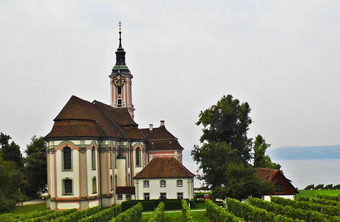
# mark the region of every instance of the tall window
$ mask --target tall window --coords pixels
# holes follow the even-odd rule
[[[181,180],[177,180],[177,187],[182,187],[183,185],[183,181]]]
[[[72,180],[70,179],[65,179],[63,180],[64,190],[64,194],[68,195],[73,193],[72,184]]]
[[[111,174],[110,179],[110,188],[112,192],[113,190],[113,176]]]
[[[118,95],[121,95],[122,93],[122,89],[119,85],[118,90]]]
[[[150,198],[150,194],[148,193],[144,193],[144,200],[149,200]]]
[[[143,187],[145,188],[149,188],[149,181],[148,180],[144,180],[143,183]]]
[[[112,151],[110,148],[109,155],[109,164],[111,170],[112,168],[112,161],[113,163],[112,156]]]
[[[122,99],[120,97],[118,100],[118,107],[122,107]]]
[[[97,193],[97,186],[96,177],[93,177],[92,182],[92,192],[93,194]]]
[[[91,150],[91,162],[92,170],[95,170],[96,168],[96,151],[94,146]]]
[[[166,181],[165,180],[161,180],[160,183],[160,187],[166,187]]]
[[[71,154],[71,148],[69,147],[65,147],[63,150],[63,156],[64,166],[64,170],[68,170],[72,169]]]
[[[134,162],[136,162],[136,166],[141,166],[141,151],[139,147],[135,150],[136,157],[136,161]]]

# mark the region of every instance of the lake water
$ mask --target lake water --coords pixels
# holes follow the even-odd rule
[[[292,181],[293,186],[298,187],[300,190],[311,184],[325,184],[323,185],[332,184],[340,184],[340,159],[320,159],[298,160],[277,160],[273,159],[272,161],[280,164],[285,176]],[[194,162],[191,157],[189,152],[183,151],[183,163],[192,173],[196,174],[198,167]],[[199,187],[201,186],[200,182],[195,178],[195,187]]]
[[[308,185],[313,184],[317,185],[318,184],[325,184],[323,185],[331,184],[335,185],[336,184],[340,184],[340,159],[310,159],[308,160],[274,160],[272,161],[278,163],[283,167],[281,168],[283,171],[285,176],[292,181],[292,184],[300,189],[302,189]]]

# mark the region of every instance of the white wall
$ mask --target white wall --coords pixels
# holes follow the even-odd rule
[[[177,199],[177,195],[178,191],[183,193],[183,198],[187,198],[192,199],[193,197],[193,187],[194,187],[192,178],[175,178],[173,179],[164,179],[166,182],[166,187],[160,187],[160,181],[163,179],[148,179],[149,181],[149,188],[144,188],[143,185],[143,181],[146,179],[137,179],[135,180],[136,192],[136,199],[144,199],[144,193],[150,193],[150,199],[159,199],[160,195],[160,193],[166,193],[167,199]],[[177,180],[180,179],[184,182],[182,187],[177,187]]]

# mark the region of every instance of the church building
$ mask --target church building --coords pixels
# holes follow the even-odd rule
[[[166,129],[165,122],[161,121],[159,127],[154,127],[151,123],[147,129],[140,129],[134,119],[134,107],[132,101],[132,80],[133,76],[126,65],[125,58],[126,53],[122,46],[121,32],[121,25],[119,25],[119,46],[116,52],[116,63],[109,76],[110,82],[111,98],[110,105],[97,101],[89,102],[73,95],[54,120],[54,124],[50,133],[46,135],[47,146],[48,196],[49,194],[48,207],[55,210],[62,210],[74,208],[80,210],[95,206],[108,207],[128,199],[193,198],[193,174],[182,165],[182,147],[175,136]],[[150,189],[148,188],[159,186],[159,189]]]

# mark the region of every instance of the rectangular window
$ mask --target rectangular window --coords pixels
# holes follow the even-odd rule
[[[96,179],[95,176],[92,180],[92,192],[93,194],[97,193],[97,186]]]
[[[177,180],[177,187],[182,187],[183,185],[183,181],[181,180]]]
[[[144,180],[143,183],[143,187],[145,188],[149,188],[149,181],[148,180]]]
[[[63,156],[64,166],[64,170],[71,170],[72,168],[72,163],[71,148],[69,147],[65,147],[63,150]]]
[[[122,194],[118,194],[117,197],[118,200],[122,200],[123,199]]]
[[[165,180],[161,180],[160,183],[160,187],[166,187],[166,181]]]
[[[181,192],[177,193],[177,199],[183,199],[183,194],[184,193]]]
[[[275,184],[275,192],[279,193],[283,193],[284,191],[284,189],[283,184]]]
[[[131,200],[131,195],[130,194],[126,194],[126,200]]]
[[[67,194],[68,195],[73,193],[72,184],[72,180],[70,179],[66,179],[62,182],[64,182],[64,194]]]
[[[150,198],[150,194],[148,193],[144,193],[144,200],[149,200]]]
[[[166,199],[166,193],[160,193],[160,199],[164,199],[162,200]]]
[[[94,147],[93,147],[91,151],[91,160],[92,170],[95,170],[96,168],[96,151]]]
[[[112,160],[113,162],[112,157],[112,152],[110,149],[109,154],[109,164],[111,170],[112,168]]]

